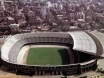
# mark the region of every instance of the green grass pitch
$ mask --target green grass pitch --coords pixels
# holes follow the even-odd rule
[[[27,58],[26,63],[29,65],[62,65],[69,64],[69,58],[67,50],[64,48],[53,48],[41,47],[43,48],[39,47],[41,48],[30,48]]]

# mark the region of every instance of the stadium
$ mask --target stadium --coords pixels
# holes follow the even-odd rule
[[[3,64],[8,70],[13,71],[17,73],[19,72],[27,74],[43,75],[47,74],[56,75],[62,74],[66,75],[70,75],[79,74],[90,71],[95,70],[97,66],[97,59],[103,52],[103,48],[101,43],[100,42],[95,36],[88,32],[80,31],[73,31],[71,32],[43,32],[27,33],[19,34],[11,36],[10,36],[5,40],[3,45],[1,49],[1,58],[3,62]]]

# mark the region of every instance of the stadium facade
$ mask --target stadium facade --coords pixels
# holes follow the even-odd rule
[[[10,36],[5,40],[3,45],[1,49],[1,58],[3,62],[3,64],[7,69],[12,70],[16,72],[20,72],[28,74],[32,73],[37,74],[48,74],[46,73],[55,74],[66,74],[68,75],[79,74],[93,70],[95,70],[97,66],[97,58],[103,54],[103,49],[102,45],[98,39],[95,36],[88,32],[80,31],[74,31],[70,32],[43,32],[27,33],[19,34],[12,36]],[[36,45],[40,44],[45,45],[49,44],[52,45],[59,45],[68,46],[72,46],[72,53],[69,55],[74,57],[70,57],[70,64],[64,65],[33,65],[29,65],[21,63],[18,63],[17,58],[22,58],[24,57],[24,53],[23,55],[22,53],[20,57],[17,57],[21,48],[26,45],[31,45],[29,44]],[[85,61],[80,61],[83,59]]]

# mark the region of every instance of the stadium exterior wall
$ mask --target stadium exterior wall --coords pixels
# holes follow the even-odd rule
[[[6,45],[2,51],[1,49],[1,58],[3,62],[3,64],[7,69],[12,70],[16,72],[20,72],[28,74],[32,73],[39,74],[44,74],[50,72],[52,74],[60,74],[62,73],[70,75],[76,74],[80,74],[84,72],[90,71],[91,70],[95,70],[97,65],[97,60],[96,58],[92,60],[82,63],[71,64],[65,65],[53,66],[49,66],[33,65],[29,65],[21,64],[23,65],[17,64],[16,59],[17,56],[19,51],[23,45],[24,46],[26,44],[35,43],[33,44],[37,43],[46,42],[46,43],[50,42],[48,43],[59,43],[70,44],[74,42],[69,43],[71,42],[69,41],[73,41],[71,36],[69,35],[71,34],[66,34],[66,35],[61,33],[59,34],[54,33],[50,34],[48,32],[48,36],[47,34],[43,34],[42,32],[42,36],[40,36],[41,34],[40,32],[39,37],[36,33],[34,37],[34,34],[30,34],[32,35],[29,37],[26,35],[28,34],[19,35],[12,37],[14,40],[13,42],[11,38],[9,38],[6,42],[10,41],[9,42],[13,43],[13,44],[10,49],[9,51],[8,48],[6,52],[5,49]],[[8,55],[7,54],[8,58],[5,59],[5,54],[7,53]],[[5,52],[5,53],[3,56],[2,53]],[[15,42],[15,39],[19,39],[17,40]],[[27,37],[28,37],[29,38],[25,38]],[[54,35],[55,34],[57,35]],[[10,52],[7,52],[8,51]]]
[[[21,72],[25,74],[29,74],[34,73],[36,75],[44,75],[44,73],[48,73],[47,72],[54,75],[56,74],[60,74],[65,73],[63,74],[68,75],[79,74],[87,72],[91,70],[95,70],[97,65],[97,59],[93,59],[95,60],[91,60],[87,62],[83,63],[72,64],[66,65],[52,66],[47,66],[33,65],[24,65],[14,64],[4,61],[3,60],[3,65],[9,70],[11,70],[17,73],[20,72]]]

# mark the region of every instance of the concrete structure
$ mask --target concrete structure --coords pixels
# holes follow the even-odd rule
[[[48,74],[46,73],[55,74],[68,74],[66,75],[80,74],[86,72],[86,71],[95,70],[97,65],[97,60],[96,56],[99,56],[103,54],[103,50],[101,44],[97,38],[96,40],[96,37],[90,33],[81,31],[77,31],[73,32],[43,32],[29,33],[19,34],[12,36],[8,37],[4,42],[4,45],[2,46],[1,53],[1,57],[3,61],[3,65],[8,68],[8,69],[13,70],[16,72],[21,72],[29,74],[29,73],[42,74]],[[46,45],[48,44],[53,45],[53,44],[57,46],[58,45],[68,46],[72,45],[72,48],[73,52],[69,54],[73,55],[73,59],[75,59],[72,64],[62,65],[54,65],[46,66],[36,65],[18,64],[18,60],[17,58],[20,51],[23,46],[27,44],[27,45],[31,43],[36,43],[37,45],[39,44]],[[81,58],[83,58],[83,62],[82,60]],[[22,54],[24,54],[23,52]],[[94,46],[91,46],[92,45]]]

